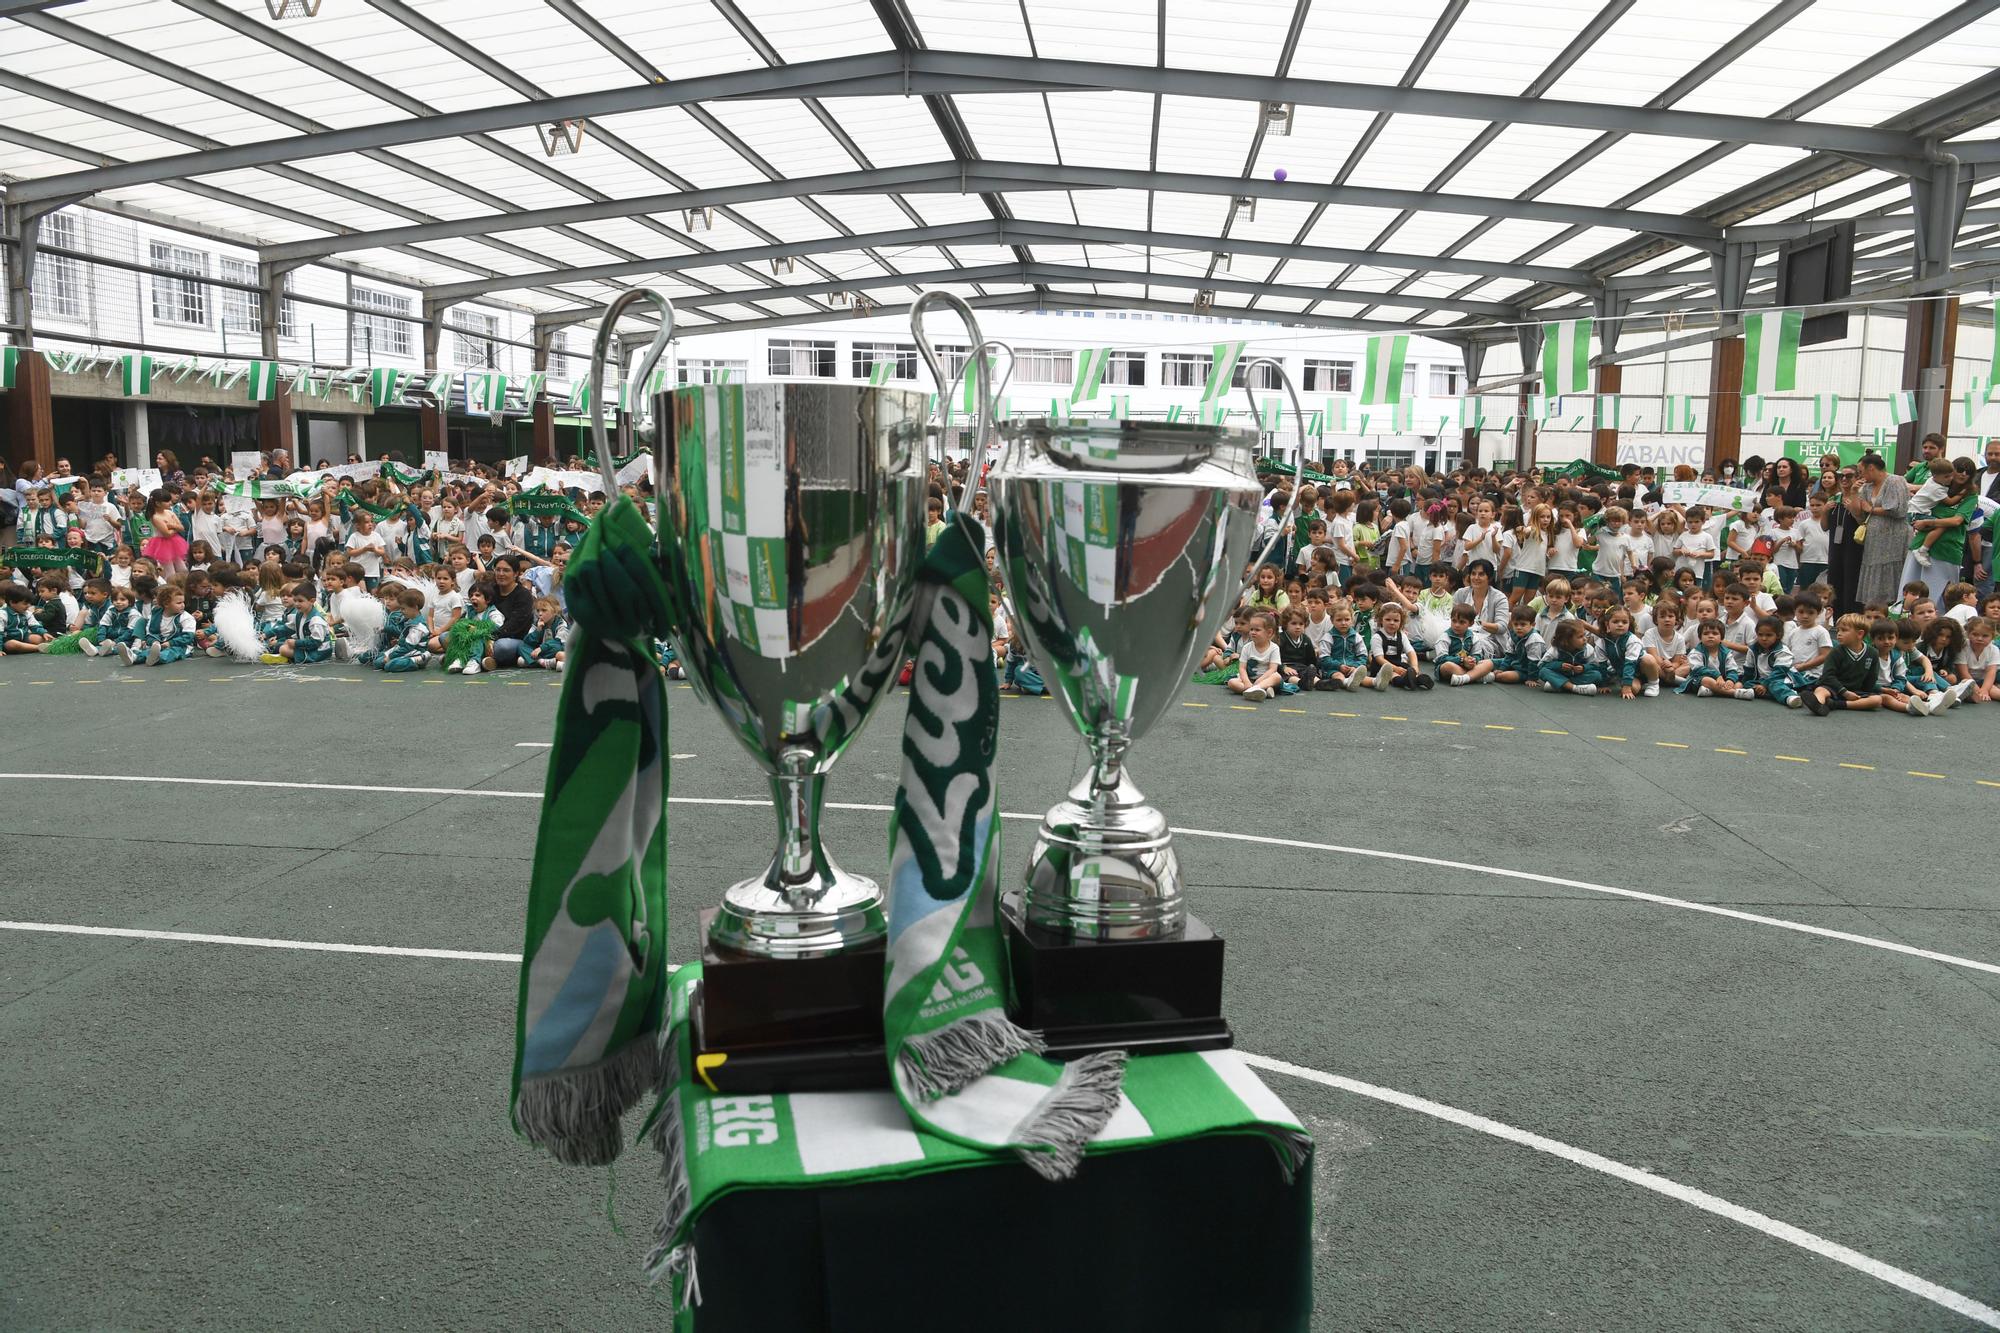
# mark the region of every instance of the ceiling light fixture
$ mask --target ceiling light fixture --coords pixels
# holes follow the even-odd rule
[[[710,231],[713,229],[713,209],[706,207],[684,210],[685,230],[691,233]]]
[[[317,16],[320,10],[322,0],[265,0],[267,11],[274,22],[292,18],[312,18]]]
[[[582,118],[537,125],[536,129],[546,156],[551,158],[578,153],[584,136],[586,122]]]
[[[1264,103],[1264,124],[1267,135],[1281,137],[1291,136],[1296,113],[1295,103],[1273,102]]]

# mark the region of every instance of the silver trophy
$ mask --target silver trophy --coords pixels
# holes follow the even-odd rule
[[[825,778],[895,680],[904,659],[918,567],[924,555],[928,396],[920,392],[858,385],[772,384],[689,385],[652,395],[660,562],[674,606],[670,642],[697,694],[713,706],[768,776],[779,827],[778,848],[764,871],[730,885],[709,925],[709,942],[722,949],[764,960],[823,957],[864,948],[885,938],[884,896],[875,881],[839,868],[822,845],[819,827]],[[638,370],[643,385],[672,333],[672,306],[653,292],[622,295],[606,314],[592,363],[593,409],[602,404],[602,351],[623,304],[648,298],[663,309],[662,328]],[[615,494],[599,412],[598,456]]]
[[[1167,820],[1136,788],[1128,768],[1128,749],[1178,698],[1201,651],[1247,586],[1239,580],[1259,522],[1264,493],[1254,468],[1260,433],[1216,424],[1112,420],[1029,420],[1003,425],[1000,457],[987,478],[996,540],[1017,622],[1043,678],[1089,746],[1090,770],[1043,819],[1019,897],[1009,897],[1007,911],[1050,937],[1073,942],[1182,941],[1192,929]],[[1101,1029],[1122,1044],[1132,1044],[1131,1023],[1151,1017],[1193,1021],[1208,1001],[1188,995],[1212,994],[1220,1042],[1228,1040],[1219,1015],[1221,941],[1200,927],[1213,955],[1170,965],[1181,973],[1212,971],[1208,992],[1181,974],[1126,998],[1098,995],[1065,1010],[1062,998],[1043,1004],[1050,988],[1073,985],[1074,975],[1046,957],[1024,964],[1012,935],[1018,991],[1046,993],[1035,1002],[1037,1024]],[[1264,554],[1290,528],[1297,488]]]

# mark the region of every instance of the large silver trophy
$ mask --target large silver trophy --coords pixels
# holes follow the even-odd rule
[[[1058,1054],[1112,1044],[1156,1051],[1228,1044],[1228,1030],[1220,1015],[1221,940],[1187,912],[1167,818],[1143,798],[1128,769],[1128,750],[1178,698],[1200,653],[1245,589],[1241,578],[1265,497],[1254,467],[1260,434],[1219,424],[1040,419],[1008,423],[988,483],[996,541],[1016,618],[1037,667],[1090,749],[1089,770],[1042,821],[1021,890],[1003,898],[1016,995],[1028,1025],[1045,1029]],[[1297,488],[1264,554],[1290,529]],[[1277,362],[1256,360],[1245,371],[1272,366],[1288,391],[1292,385]]]
[[[825,778],[895,681],[903,661],[924,537],[929,399],[922,393],[883,387],[773,383],[686,386],[652,395],[660,564],[673,604],[669,640],[697,694],[712,706],[767,775],[778,822],[778,847],[765,868],[728,886],[718,909],[705,915],[704,979],[696,1020],[697,1047],[726,1058],[739,1090],[771,1090],[880,1080],[884,897],[875,881],[837,867],[822,843],[819,826]],[[592,360],[592,398],[598,457],[615,495],[601,415],[603,356],[615,320],[633,300],[650,300],[662,310],[662,328],[639,366],[637,383],[644,384],[672,334],[672,306],[655,292],[626,292],[606,312]]]

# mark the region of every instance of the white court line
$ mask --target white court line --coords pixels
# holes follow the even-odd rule
[[[40,933],[119,937],[144,940],[186,942],[338,953],[364,954],[490,962],[521,962],[520,954],[292,940],[129,928],[118,928],[0,920],[0,929]]]
[[[1586,1150],[1442,1103],[1249,1052],[1240,1053],[1245,1062],[1255,1067],[1352,1093],[1521,1145],[1716,1215],[1851,1268],[1990,1327],[2000,1328],[2000,1310],[1798,1227],[1693,1188]],[[358,953],[518,963],[521,956],[514,954],[284,940],[193,933],[7,921],[0,921],[0,929],[36,932],[222,944],[341,953]]]
[[[1262,844],[1400,862],[1567,888],[1733,919],[2000,975],[2000,965],[1912,946],[1894,941],[1701,902],[1545,874],[1392,851],[1215,830],[1172,827],[1175,835]],[[230,779],[0,772],[0,780],[110,782],[366,792],[541,800],[542,792],[475,788],[445,788]],[[735,807],[769,808],[767,799],[670,797],[670,804]],[[826,802],[825,809],[869,813],[891,813],[894,807],[886,804]],[[1040,814],[1002,812],[1001,819],[1040,822]]]
[[[1989,1327],[2000,1328],[2000,1310],[1810,1232],[1702,1191],[1586,1150],[1464,1110],[1409,1094],[1244,1051],[1241,1058],[1251,1066],[1387,1103],[1539,1151],[1743,1225],[1897,1287]]]

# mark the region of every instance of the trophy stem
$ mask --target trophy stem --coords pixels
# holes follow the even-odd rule
[[[800,957],[855,947],[887,935],[882,893],[875,881],[840,869],[826,852],[819,833],[826,774],[815,770],[812,751],[789,746],[778,755],[778,770],[769,777],[780,833],[779,845],[764,875],[739,882],[727,890],[710,930],[711,941],[720,948],[762,957]]]
[[[1145,801],[1122,761],[1129,741],[1120,726],[1091,734],[1092,768],[1044,818],[1029,862],[1023,904],[1030,923],[1078,939],[1154,939],[1178,937],[1186,921],[1180,871],[1164,815]]]

